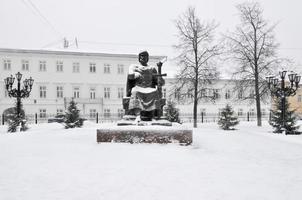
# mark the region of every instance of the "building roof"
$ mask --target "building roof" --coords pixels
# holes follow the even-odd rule
[[[77,49],[58,49],[54,50],[36,49],[22,49],[4,48],[0,48],[0,53],[12,53],[31,54],[35,54],[54,55],[62,55],[81,56],[85,56],[104,57],[119,57],[136,58],[139,56],[135,54],[110,53],[94,52],[89,51],[85,51]],[[150,56],[150,59],[156,59],[160,60],[166,57],[167,56]]]

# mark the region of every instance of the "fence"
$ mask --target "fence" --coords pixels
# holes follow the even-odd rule
[[[102,114],[96,113],[92,115],[81,115],[81,118],[83,118],[86,120],[91,121],[97,123],[108,123],[117,122],[117,121],[122,119],[123,115],[120,113],[108,113]],[[51,122],[52,121],[58,121],[62,120],[62,118],[58,118],[56,114],[46,114],[40,115],[36,113],[37,114],[32,114],[26,115],[26,117],[27,123],[34,124]],[[204,112],[197,114],[197,122],[200,123],[217,122],[219,119],[219,113],[202,113]],[[247,113],[243,113],[237,114],[236,115],[240,121],[254,121],[257,119],[256,114],[248,112]],[[180,117],[181,122],[186,123],[194,122],[193,121],[193,114],[191,113],[180,113],[179,119]],[[269,112],[266,114],[262,114],[262,119],[265,120],[269,120],[270,116]],[[7,123],[4,115],[0,115],[1,121],[1,125],[3,125]]]
[[[206,113],[202,112],[197,115],[197,123],[203,123],[214,122],[218,122],[219,118],[219,113]],[[238,118],[239,121],[255,121],[257,120],[257,116],[255,113],[251,112],[248,112],[246,113],[233,114]],[[188,122],[193,122],[193,114],[191,113],[180,113],[180,118],[181,122],[187,123]],[[269,120],[270,118],[270,113],[263,113],[262,116],[262,120]]]

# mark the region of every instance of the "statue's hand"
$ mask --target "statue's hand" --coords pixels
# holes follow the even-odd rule
[[[162,67],[163,63],[162,62],[158,62],[157,65],[158,67]]]
[[[165,85],[165,81],[161,76],[158,81],[158,85],[162,86]]]
[[[142,77],[141,73],[137,72],[135,72],[134,75],[135,79],[138,79]]]

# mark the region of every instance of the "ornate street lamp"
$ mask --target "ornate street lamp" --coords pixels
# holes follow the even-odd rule
[[[23,87],[21,90],[21,83],[22,75],[19,71],[15,76],[17,81],[17,88],[13,89],[13,86],[15,78],[14,78],[12,74],[11,76],[4,79],[5,84],[7,92],[9,97],[13,97],[16,98],[17,102],[16,108],[17,112],[17,117],[20,121],[21,117],[21,99],[29,97],[30,93],[31,92],[34,80],[33,80],[31,76],[29,79],[25,79],[23,82]]]
[[[278,98],[281,98],[282,110],[282,124],[284,131],[285,129],[285,103],[286,97],[293,96],[295,95],[298,88],[299,88],[299,84],[301,77],[302,76],[295,74],[297,73],[290,72],[292,73],[288,74],[288,78],[290,82],[290,84],[289,86],[285,86],[285,79],[287,71],[280,71],[279,74],[281,79],[280,86],[278,86],[279,82],[279,79],[272,76],[267,77],[268,86],[271,92],[272,96],[274,96]]]

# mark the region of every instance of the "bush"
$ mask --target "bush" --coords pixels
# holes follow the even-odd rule
[[[221,111],[220,117],[218,121],[218,125],[224,130],[234,130],[234,128],[230,128],[235,126],[240,123],[239,122],[238,118],[235,115],[234,117],[234,112],[231,106],[227,104],[225,108],[223,108],[222,113]]]
[[[285,116],[284,122],[285,122],[283,126],[282,109],[282,102],[281,98],[277,98],[275,102],[275,109],[273,110],[271,110],[271,115],[269,123],[274,129],[274,133],[282,133],[283,129],[286,133],[290,133],[295,134],[295,133],[299,128],[299,126],[296,126],[297,118],[294,112],[296,112],[294,110],[290,111],[289,108],[289,103],[287,99],[285,97],[285,109],[284,118]]]
[[[81,119],[79,114],[80,112],[77,108],[76,102],[72,99],[68,106],[67,111],[65,115],[64,124],[66,129],[70,128],[81,127],[82,127],[84,119],[83,121],[82,117]]]
[[[166,118],[171,122],[176,122],[180,123],[179,114],[179,109],[177,109],[174,102],[170,100],[166,102],[168,103],[167,104],[164,109],[165,115]]]
[[[20,126],[20,131],[24,131],[28,130],[28,128],[26,124],[27,120],[25,118],[25,114],[22,103],[20,103],[20,113],[18,116],[17,107],[17,102],[15,106],[16,107],[9,108],[4,111],[5,120],[8,124],[8,132],[15,132],[17,131],[19,126]]]

